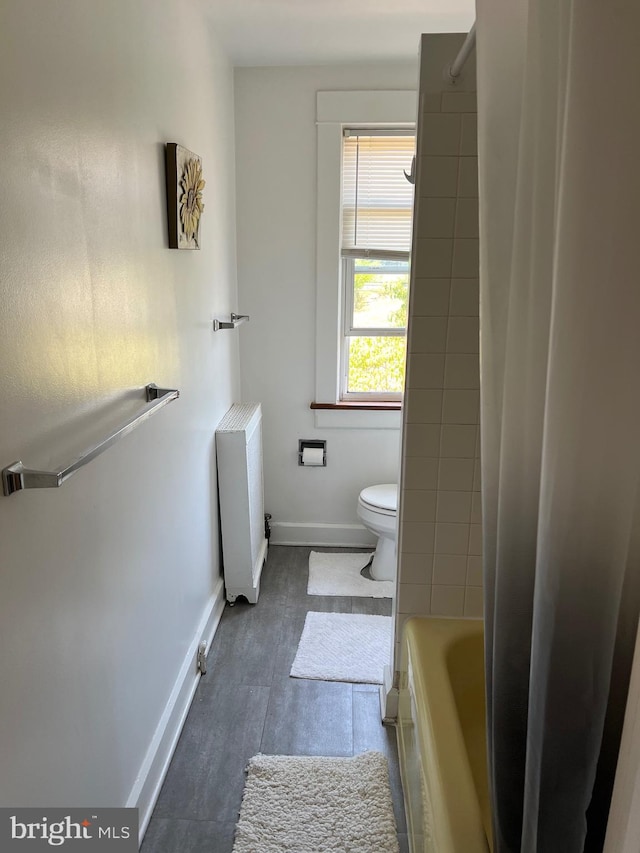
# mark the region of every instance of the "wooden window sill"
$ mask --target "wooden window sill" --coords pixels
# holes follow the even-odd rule
[[[355,411],[401,411],[402,407],[402,401],[372,402],[374,401],[344,401],[337,403],[327,403],[311,402],[310,409],[315,410],[330,410]]]

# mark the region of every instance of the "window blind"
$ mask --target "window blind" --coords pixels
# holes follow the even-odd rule
[[[345,130],[343,142],[342,215],[342,256],[366,257],[373,252],[389,253],[397,257],[407,257],[410,250],[413,201],[413,186],[407,180],[403,171],[410,173],[415,147],[415,138],[412,130],[364,129]]]

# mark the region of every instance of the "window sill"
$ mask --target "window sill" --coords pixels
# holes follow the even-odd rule
[[[371,401],[342,401],[338,403],[325,403],[311,402],[310,408],[316,410],[364,411],[400,411],[402,407],[402,401],[381,401],[377,402]]]
[[[386,402],[354,402],[326,403],[311,402],[310,407],[315,412],[315,427],[320,428],[367,429],[388,429],[397,430],[401,428],[402,418],[402,401]]]

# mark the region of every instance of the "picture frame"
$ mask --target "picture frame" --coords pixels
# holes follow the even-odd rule
[[[203,192],[206,183],[202,173],[202,158],[177,143],[167,143],[165,149],[169,247],[173,249],[201,249],[200,236],[201,216],[204,209]]]

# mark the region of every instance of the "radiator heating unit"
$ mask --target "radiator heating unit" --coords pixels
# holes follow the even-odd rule
[[[267,554],[268,543],[265,534],[263,483],[262,418],[261,404],[257,403],[234,404],[216,428],[216,447],[224,577],[227,600],[233,604],[238,596],[244,596],[250,604],[258,601],[261,573]]]

